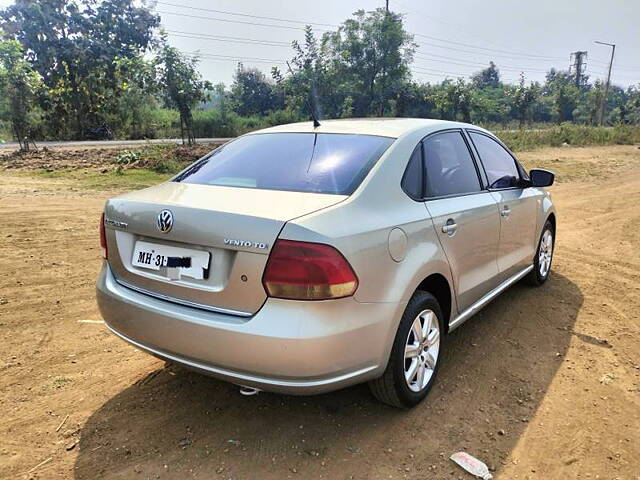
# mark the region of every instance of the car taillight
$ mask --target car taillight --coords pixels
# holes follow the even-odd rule
[[[107,259],[107,248],[106,235],[104,221],[104,213],[101,214],[101,215],[99,231],[100,231],[100,244],[102,251],[102,258]]]
[[[286,240],[277,240],[270,254],[263,276],[263,284],[268,295],[272,297],[300,300],[319,300],[340,298],[354,295],[358,285],[358,280],[353,270],[345,258],[338,250],[331,246],[323,244]]]

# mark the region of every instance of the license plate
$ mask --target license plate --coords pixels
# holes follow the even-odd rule
[[[204,251],[171,246],[158,244],[142,241],[137,241],[134,248],[132,261],[132,265],[136,267],[144,268],[158,271],[163,268],[167,270],[172,270],[171,278],[176,278],[173,274],[177,271],[179,275],[186,276],[196,279],[204,279],[208,272],[210,260],[210,253]],[[174,267],[174,265],[191,265],[187,267],[185,266]]]

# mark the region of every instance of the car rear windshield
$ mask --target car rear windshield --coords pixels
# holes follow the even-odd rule
[[[377,161],[395,139],[386,137],[366,135],[311,133],[267,133],[243,136],[221,147],[199,160],[172,180],[178,182],[225,186],[348,195],[354,191]]]

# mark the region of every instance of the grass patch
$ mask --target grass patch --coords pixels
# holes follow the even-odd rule
[[[53,387],[58,389],[64,387],[66,384],[71,382],[72,380],[66,377],[57,377],[53,382]]]
[[[173,175],[166,173],[158,173],[147,168],[136,168],[119,171],[117,170],[109,170],[105,172],[93,169],[81,169],[37,170],[30,172],[20,172],[21,174],[34,175],[38,177],[71,181],[78,186],[83,188],[101,190],[132,190],[145,188],[165,181]],[[11,174],[16,174],[16,171],[12,171]]]
[[[494,132],[512,151],[523,151],[532,150],[544,147],[576,146],[630,145],[640,143],[640,126],[622,125],[611,127],[598,127],[566,123],[552,127],[527,130],[498,130]]]

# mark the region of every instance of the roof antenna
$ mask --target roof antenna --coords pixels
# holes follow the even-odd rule
[[[315,110],[314,110],[309,102],[308,97],[305,97],[305,101],[306,105],[310,112],[311,116],[313,120],[313,125],[315,129],[321,125],[316,115]],[[292,76],[294,74],[288,61],[286,61],[287,66]]]

